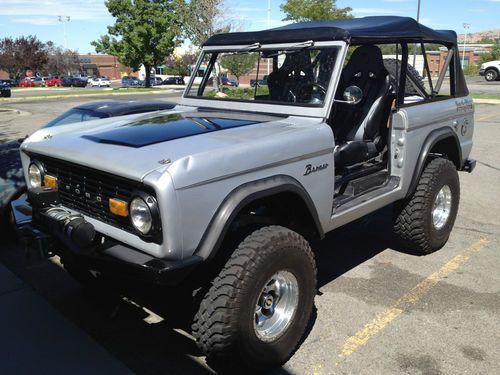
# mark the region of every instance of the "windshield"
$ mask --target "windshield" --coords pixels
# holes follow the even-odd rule
[[[99,119],[109,117],[109,115],[105,113],[98,112],[86,109],[81,109],[75,108],[63,113],[46,124],[41,128],[46,128],[63,125],[71,123],[81,122]]]
[[[323,106],[333,70],[334,71],[340,50],[340,46],[315,47],[312,42],[307,46],[303,43],[299,45],[274,50],[262,49],[257,45],[237,51],[205,51],[197,68],[197,76],[202,76],[201,80],[195,78],[187,91],[186,98],[208,99],[226,101],[237,101],[319,107]]]

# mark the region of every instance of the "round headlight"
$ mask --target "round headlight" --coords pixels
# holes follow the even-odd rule
[[[35,163],[31,163],[29,167],[28,173],[29,175],[29,180],[31,187],[35,188],[36,187],[40,187],[42,184],[42,179],[43,179],[42,175],[42,171],[40,167]]]
[[[135,197],[130,204],[130,214],[133,226],[141,233],[145,235],[149,233],[152,227],[153,223],[153,217],[150,209],[146,202],[140,197]]]

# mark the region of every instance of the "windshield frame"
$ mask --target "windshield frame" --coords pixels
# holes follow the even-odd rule
[[[319,47],[339,47],[338,57],[331,75],[326,95],[322,104],[313,106],[306,103],[282,104],[274,102],[266,103],[262,101],[258,102],[237,100],[233,99],[214,99],[210,97],[198,97],[189,95],[190,90],[194,82],[195,77],[206,53],[219,52],[243,51],[249,46],[243,45],[217,46],[207,46],[203,48],[198,58],[196,66],[184,91],[180,104],[190,106],[243,111],[273,113],[284,115],[289,115],[315,117],[326,118],[331,109],[333,99],[337,86],[347,49],[347,44],[343,41],[337,41],[315,42],[312,48]],[[271,44],[261,45],[257,50],[288,50],[295,49],[299,50],[303,48],[297,43],[282,43],[280,44]]]

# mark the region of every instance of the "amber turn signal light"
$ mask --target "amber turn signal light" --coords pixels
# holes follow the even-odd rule
[[[113,198],[109,198],[109,208],[112,213],[118,216],[120,216],[125,217],[129,215],[127,202],[117,199]]]
[[[53,176],[49,175],[45,175],[43,178],[44,185],[45,187],[56,188],[58,187],[57,182],[57,178]]]

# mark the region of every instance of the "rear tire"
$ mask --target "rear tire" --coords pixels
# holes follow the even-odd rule
[[[200,349],[207,357],[207,363],[218,371],[229,372],[244,369],[251,369],[257,371],[281,366],[293,355],[303,337],[311,317],[316,289],[316,269],[313,254],[307,241],[300,235],[284,227],[272,226],[259,229],[242,241],[213,282],[201,303],[192,326],[192,332]]]
[[[499,73],[494,69],[487,69],[485,72],[485,80],[489,82],[494,81],[495,81],[500,78],[499,75]]]
[[[401,63],[399,60],[388,58],[383,60],[384,65],[386,69],[389,73],[393,79],[396,79],[396,72],[398,72],[397,76],[399,77],[401,70]],[[424,80],[420,74],[412,65],[408,64],[407,67],[407,73],[413,77],[417,82],[421,83],[422,86],[424,86]],[[405,91],[407,94],[414,95],[420,95],[411,82],[409,78],[406,79]]]
[[[428,254],[441,248],[446,244],[455,221],[458,210],[460,195],[460,188],[458,175],[455,165],[449,160],[442,158],[436,158],[428,163],[423,172],[413,195],[409,198],[396,204],[393,227],[393,231],[397,244],[404,249],[420,255]]]

